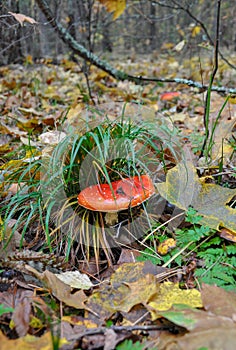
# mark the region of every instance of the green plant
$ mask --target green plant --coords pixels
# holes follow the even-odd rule
[[[107,223],[105,213],[92,212],[78,205],[77,197],[79,192],[84,188],[94,184],[111,182],[121,178],[125,178],[144,173],[149,173],[153,177],[157,176],[155,172],[160,163],[165,170],[166,166],[163,149],[167,148],[177,160],[180,156],[176,149],[172,131],[148,122],[135,122],[125,116],[125,109],[120,117],[112,122],[104,117],[104,113],[92,108],[90,122],[83,121],[83,127],[77,133],[73,130],[67,137],[54,147],[44,149],[41,155],[35,147],[26,147],[23,153],[15,162],[8,159],[3,167],[6,190],[13,184],[17,185],[17,192],[12,196],[8,196],[1,202],[0,213],[6,230],[12,219],[16,220],[10,234],[6,239],[6,246],[10,241],[17,229],[22,235],[22,244],[24,238],[39,237],[40,243],[36,241],[38,247],[65,256],[68,260],[74,248],[79,259],[89,260],[92,255],[98,264],[100,252],[111,264],[112,260],[112,247],[120,246],[116,236],[120,228],[120,223],[130,223],[125,233],[135,238],[134,230],[140,234],[151,228],[152,220],[147,213],[145,204],[118,214],[118,223],[116,227]],[[134,222],[136,217],[140,217],[142,221],[141,225]],[[101,118],[103,122],[96,122]],[[36,236],[36,232],[41,234]]]
[[[14,310],[14,309],[10,307],[6,307],[2,304],[0,304],[0,316],[1,316],[6,313],[13,312]]]
[[[177,229],[175,233],[176,237],[176,248],[170,251],[167,255],[160,257],[153,254],[153,246],[152,242],[153,238],[150,242],[150,248],[146,248],[142,253],[141,260],[150,260],[157,264],[163,264],[168,267],[185,266],[194,254],[194,259],[198,262],[199,268],[198,266],[195,272],[195,276],[200,282],[204,282],[210,284],[216,284],[228,290],[235,289],[236,285],[235,279],[236,275],[235,267],[236,261],[235,255],[236,251],[236,247],[234,243],[228,242],[216,234],[215,230],[201,224],[202,217],[192,208],[189,208],[186,214],[185,222],[188,222],[190,226]],[[171,234],[165,233],[154,238],[158,239],[160,243],[169,238]]]
[[[4,238],[5,246],[9,243],[16,230],[20,230],[22,234],[21,243],[22,245],[24,238],[24,236],[27,230],[34,221],[42,219],[41,210],[42,200],[41,202],[40,183],[40,174],[41,160],[35,147],[25,146],[7,155],[11,157],[0,169],[4,177],[2,184],[5,193],[11,190],[13,186],[15,195],[10,196],[6,196],[2,199],[0,207],[0,216],[2,219],[5,233],[10,222],[14,222],[10,235],[6,235]]]
[[[107,224],[105,213],[88,210],[78,205],[77,195],[83,188],[100,183],[108,183],[111,187],[111,182],[120,179],[130,177],[144,173],[148,173],[159,165],[162,152],[162,144],[156,140],[144,123],[134,123],[123,118],[114,122],[106,121],[86,131],[81,135],[73,134],[64,139],[54,150],[46,167],[46,176],[43,182],[47,211],[50,207],[50,218],[56,213],[55,228],[50,234],[51,240],[55,237],[61,242],[65,241],[65,252],[67,257],[74,241],[79,241],[83,257],[89,260],[92,253],[97,261],[101,248],[110,264],[112,254],[110,246],[116,247],[118,243],[114,240],[115,230]],[[128,210],[127,212],[118,214],[118,222],[126,220],[132,221],[136,210]],[[149,218],[146,216],[147,225],[150,226]],[[60,235],[62,231],[66,231],[66,236]]]
[[[124,341],[116,347],[116,350],[143,350],[145,347],[146,346],[142,344],[138,341],[134,343],[129,339],[128,341],[127,339]],[[151,349],[149,350],[153,350],[155,349]]]

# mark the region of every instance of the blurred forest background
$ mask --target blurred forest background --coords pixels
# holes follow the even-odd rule
[[[215,37],[216,17],[216,0],[186,0],[182,1],[172,0],[153,1],[145,0],[128,0],[124,13],[114,21],[112,14],[107,12],[103,5],[99,2],[94,0],[48,0],[47,2],[55,17],[69,32],[76,40],[88,50],[103,58],[111,60],[123,57],[133,59],[139,55],[151,55],[151,59],[155,61],[163,54],[173,55],[179,59],[190,58],[196,54],[200,56],[205,54],[209,55],[209,47],[213,46]],[[27,56],[31,56],[33,61],[43,58],[50,58],[56,63],[66,56],[72,60],[74,55],[62,41],[43,15],[35,0],[1,0],[0,5],[0,66],[12,63],[22,63]],[[233,0],[223,0],[221,6],[221,25],[220,48],[226,59],[230,61],[230,55],[236,51],[236,7]],[[25,22],[22,26],[9,12],[20,13],[33,18],[39,23],[35,26]]]

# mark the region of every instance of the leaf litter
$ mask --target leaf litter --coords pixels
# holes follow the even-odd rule
[[[29,260],[22,263],[12,260],[11,268],[21,271],[16,278],[2,280],[2,284],[8,283],[8,290],[0,292],[0,302],[9,311],[1,315],[1,325],[5,324],[0,335],[2,349],[16,348],[21,349],[52,349],[52,335],[62,349],[88,348],[92,349],[95,342],[108,349],[114,347],[124,339],[140,340],[145,345],[147,339],[157,345],[159,350],[174,347],[178,349],[196,349],[209,347],[209,349],[234,349],[236,310],[234,293],[215,286],[203,284],[200,288],[182,288],[179,277],[183,272],[179,267],[174,274],[170,269],[143,262],[137,262],[137,255],[133,254],[130,262],[120,261],[120,266],[114,266],[103,280],[92,275],[86,277],[78,271],[53,272],[29,266]],[[1,117],[1,156],[6,156],[6,162],[1,167],[1,173],[13,167],[24,168],[26,159],[30,159],[27,153],[13,161],[8,155],[17,147],[15,141],[21,137],[21,142],[27,147],[28,132],[32,133],[32,146],[37,149],[36,156],[40,157],[45,145],[58,143],[66,136],[66,129],[58,132],[57,127],[64,118],[71,125],[79,125],[78,116],[82,113],[84,105],[83,94],[78,86],[78,76],[81,84],[84,78],[77,74],[79,67],[65,60],[55,69],[49,64],[30,70],[25,77],[28,91],[24,91],[24,86],[16,85],[22,74],[20,67],[2,69],[1,94],[15,88],[15,95],[1,95],[3,116],[7,114],[8,120]],[[165,181],[157,185],[159,192],[172,204],[185,211],[189,206],[193,206],[203,217],[203,223],[221,232],[225,228],[234,238],[236,233],[235,210],[230,204],[236,195],[234,188],[227,188],[209,183],[198,176],[199,170],[205,172],[205,165],[184,161],[168,170]],[[127,82],[116,84],[113,79],[91,67],[91,79],[94,91],[100,93],[100,101],[112,104],[115,99],[143,101],[150,106],[150,111],[142,115],[142,119],[148,118],[155,120],[157,112],[164,108],[163,114],[170,125],[174,122],[183,132],[185,138],[197,128],[202,133],[202,111],[199,106],[202,97],[185,91],[172,91],[170,86],[158,87],[157,98],[153,99],[153,87],[146,86],[141,88]],[[234,129],[235,123],[234,119],[227,121],[227,129],[222,127],[229,116],[224,112],[215,133],[215,142],[211,153],[215,162],[221,161],[221,143],[224,138],[223,161],[226,168],[232,161],[232,148],[227,141]],[[158,244],[157,252],[164,256],[175,247],[176,241],[172,239]],[[157,72],[176,74],[176,62],[161,61]],[[135,73],[140,69],[145,69],[147,73],[153,75],[153,68],[147,63],[141,61],[141,67],[136,63],[130,63],[130,71]],[[114,6],[108,9],[114,17],[119,16],[124,9],[124,2],[120,2],[120,7],[116,7],[115,1]],[[216,94],[212,95],[213,114],[218,110],[223,100]],[[36,24],[33,19],[26,16],[21,17],[12,14],[22,25],[26,22]],[[146,333],[146,338],[137,332],[136,326]],[[50,322],[40,316],[40,312],[47,316]],[[115,106],[110,116],[115,119]],[[53,325],[53,330],[49,333],[49,323]],[[54,322],[60,320],[60,329]],[[24,174],[23,181],[31,174]],[[236,109],[232,106],[231,117]],[[73,279],[67,280],[71,273]],[[48,134],[48,127],[53,129]],[[72,106],[68,113],[68,105]],[[62,87],[60,80],[65,82]],[[8,276],[11,272],[8,266]]]

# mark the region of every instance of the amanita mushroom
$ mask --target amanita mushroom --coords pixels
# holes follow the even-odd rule
[[[81,191],[78,197],[78,203],[85,208],[93,211],[108,212],[116,212],[130,208],[134,207],[142,203],[150,197],[155,193],[155,189],[152,181],[148,175],[144,175],[136,176],[112,182],[109,186],[109,184],[101,184],[90,186]]]

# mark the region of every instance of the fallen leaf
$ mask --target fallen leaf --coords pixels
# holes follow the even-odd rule
[[[150,312],[153,320],[159,317],[161,311],[169,310],[173,304],[183,304],[195,308],[202,307],[201,293],[197,289],[184,290],[179,288],[179,283],[165,282],[160,284],[155,295],[151,298],[146,306]]]
[[[92,320],[83,318],[84,317],[78,316],[63,316],[61,319],[61,321],[67,322],[71,324],[71,325],[75,325],[83,327],[85,329],[93,329],[98,327],[98,324],[96,323]]]
[[[225,327],[221,326],[215,329],[209,325],[206,329],[199,331],[195,331],[190,333],[186,333],[184,336],[177,340],[178,348],[180,350],[187,350],[185,349],[192,350],[201,349],[217,350],[221,349],[230,350],[235,350],[235,342],[236,332],[235,325],[231,324],[233,325]]]
[[[68,271],[63,273],[57,274],[56,275],[58,278],[60,280],[71,287],[72,288],[82,289],[85,290],[89,289],[94,286],[92,282],[91,282],[89,278],[86,274],[82,274],[78,271]]]
[[[124,283],[131,283],[137,281],[137,279],[144,277],[148,274],[156,275],[159,271],[158,272],[158,267],[154,265],[149,261],[144,261],[146,262],[126,263],[121,265],[115,272],[111,277],[110,281],[112,285],[116,286],[121,284]]]
[[[215,132],[214,132],[212,141],[213,145],[211,152],[211,156],[212,160],[222,160],[222,155],[223,157],[224,164],[228,162],[228,160],[235,149],[231,146],[227,140],[230,138],[232,131],[236,122],[236,116],[229,120],[221,120],[221,121],[216,127]],[[212,130],[211,132],[210,130],[210,136],[211,134]]]
[[[149,274],[142,278],[138,278],[135,282],[130,283],[126,283],[129,288],[126,297],[121,300],[119,306],[119,311],[127,312],[131,310],[135,305],[142,304],[146,305],[150,299],[155,294],[159,284],[157,281],[156,277],[150,274]]]
[[[216,230],[220,230],[220,227],[224,227],[236,233],[236,210],[227,205],[236,194],[236,189],[225,188],[218,185],[203,182],[198,178],[196,170],[192,163],[189,161],[182,161],[175,167],[168,171],[165,183],[157,184],[157,188],[161,196],[162,196],[172,204],[175,205],[181,209],[187,210],[190,205],[197,210],[203,217],[200,224],[206,225]]]
[[[203,305],[205,309],[205,310],[209,311],[213,314],[223,316],[230,318],[235,321],[236,319],[236,293],[232,291],[227,291],[219,287],[213,285],[203,284],[202,283],[201,293]]]
[[[187,41],[183,40],[181,41],[177,44],[174,46],[173,50],[178,51],[176,52],[180,52],[184,47],[186,42]]]
[[[151,297],[156,291],[158,283],[158,276],[154,276],[158,273],[158,267],[148,262],[139,262],[135,263],[126,263],[120,266],[112,275],[110,280],[110,284],[105,284],[100,286],[99,290],[94,292],[88,299],[86,306],[96,314],[98,314],[100,319],[103,320],[110,318],[112,314],[118,311],[127,312],[137,304],[146,304]]]
[[[121,253],[118,261],[117,262],[118,266],[120,264],[135,262],[138,256],[140,256],[140,252],[139,252],[136,250],[128,249],[124,249],[124,247],[121,251]]]
[[[200,32],[202,28],[202,27],[198,25],[194,25],[192,29],[191,30],[191,35],[192,37],[196,37]]]
[[[88,299],[86,303],[86,307],[98,316],[98,318],[102,321],[109,319],[114,313],[119,311],[120,307],[120,303],[129,296],[130,298],[130,293],[129,287],[123,284],[120,284],[115,288],[107,284],[105,284],[100,286],[99,290],[94,292]]]
[[[14,311],[12,316],[12,320],[14,323],[17,334],[21,337],[25,336],[27,333],[29,328],[31,309],[31,302],[33,301],[26,297],[19,303],[18,303]]]
[[[42,281],[46,288],[48,288],[51,293],[59,300],[65,303],[66,305],[71,306],[78,309],[82,309],[86,308],[84,303],[87,298],[82,289],[74,293],[71,292],[71,287],[67,284],[60,280],[57,276],[57,275],[47,270],[42,273],[40,273],[36,270],[33,268],[29,266],[27,266],[27,270],[35,275],[38,279]]]
[[[170,250],[176,247],[176,240],[172,239],[174,238],[171,238],[167,239],[162,242],[158,245],[157,252],[162,255],[166,255]]]
[[[12,339],[10,340],[2,334],[1,330],[0,332],[0,336],[1,350],[17,349],[18,350],[53,350],[54,348],[52,341],[52,335],[50,331],[46,333],[40,337],[33,336],[31,335],[27,335],[24,337],[16,339]],[[59,340],[59,342],[58,347],[62,348],[63,345],[68,344],[68,341],[64,338],[63,338]]]
[[[160,340],[158,349],[163,350],[168,348],[169,349],[188,350],[205,349],[215,350],[224,349],[231,350],[235,349],[235,341],[236,331],[235,324],[231,319],[221,316],[217,316],[209,312],[203,310],[199,310],[184,306],[185,305],[175,305],[170,310],[161,312],[160,315],[177,325],[185,328],[189,331],[184,334],[179,334],[174,337],[170,334],[160,334]],[[174,349],[171,345],[175,345]]]
[[[54,131],[46,132],[39,135],[39,139],[42,143],[46,144],[55,145],[62,141],[66,136],[67,135],[63,132],[56,130]]]
[[[224,228],[223,228],[218,232],[217,232],[219,236],[229,241],[236,243],[236,236],[234,232],[228,229]]]

